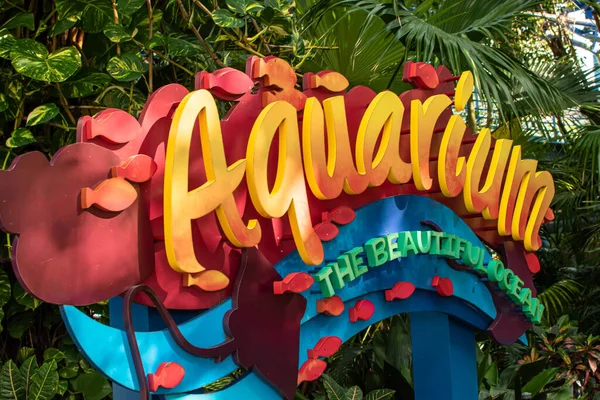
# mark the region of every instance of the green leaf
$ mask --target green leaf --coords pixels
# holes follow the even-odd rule
[[[189,41],[183,39],[173,38],[169,38],[167,42],[168,46],[168,54],[172,57],[177,57],[184,56],[182,57],[193,56],[203,52],[203,49],[197,45]]]
[[[86,6],[81,17],[83,30],[90,33],[94,33],[102,31],[106,27],[108,23],[112,22],[114,18],[114,13],[111,1],[109,0],[94,0],[92,1],[86,1]]]
[[[13,296],[17,303],[23,305],[28,309],[34,310],[42,304],[42,302],[34,297],[28,293],[23,289],[17,280],[13,285]],[[24,128],[18,128],[15,132],[20,129],[23,130],[27,130]],[[33,136],[30,137],[33,138]]]
[[[111,79],[109,75],[91,70],[83,70],[78,73],[61,84],[61,89],[65,98],[78,98],[85,97],[99,93],[109,84]]]
[[[236,17],[229,11],[224,9],[220,9],[212,12],[212,17],[215,23],[219,26],[227,28],[240,28],[245,25],[244,20]]]
[[[35,28],[34,17],[32,13],[18,13],[13,17],[6,22],[1,28],[7,29],[11,29],[21,27],[25,27],[30,30],[34,30]]]
[[[361,389],[357,386],[353,386],[346,391],[344,396],[344,400],[362,400],[363,398],[363,393]]]
[[[118,43],[129,41],[133,36],[131,33],[127,32],[123,26],[119,24],[109,23],[105,28],[103,32],[107,37],[107,38],[113,42]]]
[[[52,399],[55,395],[59,378],[56,369],[57,368],[56,361],[53,360],[45,363],[33,374],[29,388],[29,398],[26,400],[47,400]]]
[[[532,394],[532,397],[535,397],[546,385],[552,381],[556,374],[559,368],[552,368],[543,371],[537,375],[523,386],[522,392],[528,392]]]
[[[369,393],[365,396],[364,400],[387,400],[391,399],[394,395],[396,391],[389,389],[378,389],[380,390],[376,390]]]
[[[18,128],[12,132],[11,137],[7,139],[6,143],[7,147],[12,148],[16,148],[20,147],[36,142],[36,140],[30,130],[23,128]]]
[[[25,391],[24,380],[19,370],[14,362],[9,359],[4,365],[0,373],[0,395],[3,399],[10,400],[8,399],[17,400],[25,400]]]
[[[16,41],[14,37],[9,31],[5,29],[0,29],[0,57],[5,58],[10,58],[10,53],[13,46]]]
[[[28,311],[17,314],[9,319],[7,325],[7,329],[10,336],[16,339],[20,339],[25,332],[30,329],[33,324],[34,320],[33,312]]]
[[[68,388],[68,381],[64,380],[60,380],[58,383],[56,391],[60,396],[64,395]]]
[[[35,355],[35,349],[34,349],[30,347],[23,346],[21,347],[20,347],[18,352],[17,355],[17,362],[21,363],[32,356]]]
[[[9,277],[7,273],[4,269],[0,269],[0,308],[4,306],[10,299],[11,295],[11,290]],[[3,93],[1,96],[4,97]]]
[[[227,5],[229,9],[238,14],[244,15],[247,14],[254,14],[264,9],[262,5],[255,1],[251,0],[226,0]]]
[[[58,106],[54,103],[49,103],[37,107],[28,115],[27,119],[26,126],[33,126],[41,124],[50,121],[60,113]]]
[[[68,365],[59,370],[59,375],[61,378],[68,379],[72,378],[76,376],[79,370],[79,365],[75,362],[70,362],[66,364]]]
[[[145,0],[118,0],[116,7],[119,14],[124,14],[128,15],[132,14],[138,10],[145,2]]]
[[[107,396],[112,390],[110,385],[106,378],[97,372],[80,374],[77,378],[72,381],[73,388],[75,391],[83,394],[85,400],[100,400]]]
[[[0,308],[0,332],[2,332],[4,328],[4,324],[1,323],[4,318],[4,312],[3,308]]]
[[[64,19],[70,19],[79,18],[85,8],[86,4],[83,2],[76,0],[55,0],[55,5],[57,12],[59,16],[59,20]]]
[[[16,71],[33,79],[52,82],[62,82],[75,73],[81,66],[81,57],[78,51],[73,47],[64,47],[48,55],[46,47],[37,41],[30,39],[21,39],[16,41],[11,52],[12,64]]]
[[[71,28],[75,25],[76,21],[76,19],[72,17],[71,18],[63,19],[59,20],[53,24],[50,30],[49,35],[51,37],[55,36],[62,33]]]
[[[125,82],[139,79],[147,69],[147,65],[143,63],[135,54],[125,54],[120,57],[116,56],[110,59],[107,66],[107,70],[114,79]]]
[[[32,377],[38,367],[37,362],[35,354],[27,359],[23,363],[19,369],[24,381],[24,385],[26,390],[25,398],[28,398],[29,387]]]
[[[336,382],[327,374],[322,374],[323,382],[325,390],[329,399],[330,400],[345,400],[346,390]]]
[[[43,356],[45,362],[53,360],[57,362],[57,363],[61,361],[65,358],[65,354],[59,350],[55,348],[47,348],[44,352]]]

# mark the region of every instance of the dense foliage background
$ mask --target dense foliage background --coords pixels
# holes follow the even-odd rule
[[[535,280],[547,309],[544,326],[530,331],[530,346],[499,347],[483,337],[478,345],[480,399],[520,399],[527,392],[536,399],[599,399],[598,372],[600,322],[598,242],[600,238],[598,185],[600,137],[600,117],[594,71],[583,70],[576,57],[565,12],[576,6],[570,2],[518,0],[430,0],[419,1],[329,0],[107,0],[0,0],[0,127],[3,137],[0,155],[5,170],[15,156],[36,149],[51,157],[60,147],[73,142],[78,118],[113,106],[137,115],[154,88],[176,81],[192,89],[194,72],[228,66],[243,70],[248,55],[276,55],[287,60],[299,73],[332,69],[347,75],[352,85],[367,85],[378,91],[389,89],[398,93],[407,88],[401,81],[401,67],[408,59],[448,65],[455,74],[467,69],[475,73],[478,95],[466,114],[471,127],[491,127],[497,137],[509,137],[524,146],[525,154],[536,158],[556,177],[555,222],[543,228],[545,246],[539,253],[543,267]],[[10,265],[11,238],[7,235],[2,242],[0,277],[0,398],[13,399],[81,398],[96,400],[112,395],[109,383],[82,359],[63,327],[57,308],[40,302],[25,293],[16,280]],[[353,338],[329,363],[328,374],[318,382],[300,386],[297,398],[357,399],[412,399],[411,354],[408,317],[397,317],[375,325]],[[96,318],[107,319],[106,303],[86,308]],[[600,23],[597,3],[589,3],[596,22]],[[230,376],[207,389],[214,390],[232,380]]]

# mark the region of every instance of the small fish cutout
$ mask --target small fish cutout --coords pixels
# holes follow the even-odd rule
[[[273,282],[273,290],[274,294],[279,295],[288,292],[295,293],[299,293],[303,292],[311,287],[314,282],[314,278],[310,275],[304,272],[298,272],[294,273],[291,273],[286,276],[283,281],[279,281]]]
[[[337,72],[329,71],[323,71],[311,76],[310,88],[313,89],[319,88],[321,87],[326,89],[331,92],[341,92],[345,90],[349,85],[349,81],[341,74]]]
[[[95,189],[85,187],[81,191],[81,208],[86,209],[95,206],[106,211],[117,212],[125,210],[134,203],[137,198],[137,191],[130,183],[119,177],[108,179],[99,184]]]
[[[196,89],[203,89],[207,90],[220,99],[228,101],[233,101],[238,99],[252,90],[254,83],[247,74],[232,68],[223,68],[211,73],[203,71],[196,74],[195,83]]]
[[[131,157],[119,166],[113,167],[111,171],[113,177],[121,177],[131,181],[140,183],[148,181],[153,176],[157,169],[157,164],[150,156],[139,154]]]
[[[342,225],[347,225],[355,219],[356,215],[355,211],[351,207],[341,206],[331,211],[329,217],[331,221],[337,224]]]
[[[375,311],[375,306],[371,301],[367,300],[359,300],[354,307],[349,310],[350,317],[350,321],[354,323],[358,321],[358,320],[362,320],[366,321],[372,317]]]
[[[448,297],[453,295],[454,291],[453,285],[452,281],[448,278],[441,278],[435,275],[432,281],[432,285],[437,291],[441,296]]]
[[[337,226],[329,221],[325,221],[318,224],[314,226],[314,229],[321,241],[331,241],[339,234],[339,230]]]
[[[318,300],[316,304],[316,308],[318,313],[322,313],[329,316],[337,316],[341,315],[345,308],[344,304],[339,296],[335,296],[327,298],[322,300]]]
[[[207,270],[193,274],[183,274],[183,286],[187,287],[194,286],[208,292],[213,292],[223,290],[229,285],[230,281],[228,277],[223,272],[216,270]]]
[[[423,63],[407,62],[404,67],[403,76],[404,81],[415,83],[420,89],[435,89],[439,84],[439,78],[437,72],[433,66],[429,64]]]
[[[389,290],[385,290],[385,297],[386,301],[390,302],[396,299],[407,299],[413,294],[415,290],[415,286],[410,282],[398,282]]]
[[[322,338],[321,338],[314,348],[307,351],[309,359],[316,359],[320,357],[329,357],[336,353],[342,345],[342,341],[339,337],[333,336],[327,336]]]
[[[298,384],[299,384],[305,381],[313,381],[319,378],[324,372],[327,367],[327,363],[325,361],[317,359],[309,359],[302,365],[299,371],[298,378]]]
[[[122,110],[116,109],[108,109],[100,112],[94,118],[86,119],[82,130],[86,141],[94,138],[99,137],[110,143],[117,144],[122,144],[130,142],[141,133],[141,127],[137,119],[132,116],[128,113]]]
[[[150,391],[155,392],[161,387],[169,389],[174,388],[182,381],[185,375],[185,370],[182,366],[175,362],[162,362],[154,374],[148,374],[148,383]]]

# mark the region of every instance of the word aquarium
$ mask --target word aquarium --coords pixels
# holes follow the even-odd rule
[[[407,132],[401,130],[405,108],[399,97],[391,92],[380,92],[369,104],[360,122],[356,136],[350,141],[344,96],[333,96],[320,102],[315,98],[308,98],[301,115],[289,102],[279,101],[267,105],[254,122],[246,149],[246,157],[228,164],[216,103],[207,90],[198,90],[187,95],[177,108],[170,131],[165,164],[165,246],[170,265],[180,273],[193,273],[205,270],[194,255],[191,221],[215,211],[222,229],[230,242],[238,247],[254,247],[261,241],[261,225],[257,219],[244,220],[233,194],[245,177],[252,205],[263,218],[279,218],[288,216],[294,241],[305,264],[320,265],[324,257],[323,245],[311,222],[310,202],[306,182],[315,199],[331,200],[345,194],[357,195],[372,187],[378,187],[388,181],[395,185],[413,183],[417,191],[431,191],[435,178],[444,197],[461,197],[467,212],[481,213],[486,220],[497,220],[497,233],[523,242],[526,251],[535,251],[542,245],[538,231],[545,218],[551,219],[549,207],[555,191],[551,174],[547,171],[537,172],[537,160],[522,160],[520,146],[512,146],[512,140],[504,139],[496,140],[492,151],[492,138],[489,129],[482,129],[468,155],[460,155],[467,126],[459,115],[452,115],[444,129],[437,156],[437,168],[432,161],[432,139],[438,119],[453,102],[447,94],[436,94],[424,100],[411,100],[410,126]],[[207,183],[190,191],[187,186],[191,137],[198,118]],[[473,78],[471,72],[464,72],[457,83],[454,106],[457,111],[463,111],[473,91]],[[275,142],[278,147],[277,164],[268,161]],[[409,159],[400,155],[404,146],[409,147]],[[270,185],[269,176],[274,176],[274,184]]]

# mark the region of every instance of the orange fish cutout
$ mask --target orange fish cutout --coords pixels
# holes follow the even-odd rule
[[[387,302],[390,302],[396,299],[407,299],[413,294],[415,290],[415,286],[410,282],[398,282],[389,290],[385,290],[385,297]]]
[[[208,292],[213,292],[223,290],[229,285],[230,281],[228,277],[223,272],[216,270],[206,270],[201,272],[193,274],[183,274],[183,286],[187,287],[196,286],[201,289]]]
[[[342,92],[349,86],[349,82],[346,77],[341,74],[337,72],[331,71],[323,71],[316,74],[310,76],[310,89],[324,88],[331,92]]]
[[[441,296],[448,297],[452,296],[454,292],[453,283],[449,278],[441,278],[435,275],[432,281],[432,285],[437,291]]]
[[[157,164],[150,156],[139,154],[131,157],[122,164],[112,168],[111,172],[113,177],[121,177],[134,182],[140,183],[148,181],[153,176],[157,169]]]
[[[302,365],[299,371],[298,378],[298,384],[299,384],[305,381],[313,381],[319,378],[324,372],[327,367],[327,363],[325,361],[318,359],[309,359]]]
[[[314,348],[307,351],[309,359],[316,359],[320,357],[329,357],[336,353],[342,345],[342,341],[339,337],[333,336],[326,336],[319,340]]]
[[[150,391],[155,392],[161,387],[169,389],[174,388],[182,381],[185,375],[185,370],[182,366],[175,362],[162,362],[154,374],[148,374],[148,383]]]
[[[371,301],[367,300],[359,300],[354,307],[349,310],[350,317],[350,321],[353,323],[357,322],[358,320],[362,320],[366,321],[372,317],[375,311],[375,306]]]
[[[316,304],[316,308],[318,313],[322,313],[329,316],[339,316],[344,311],[345,307],[343,302],[339,296],[335,296],[327,298],[322,300],[318,300]]]
[[[86,187],[81,190],[81,206],[84,210],[94,206],[106,211],[117,212],[125,210],[134,203],[138,196],[136,189],[130,183],[119,177],[106,179],[94,189]]]
[[[282,281],[273,282],[273,290],[274,294],[279,295],[287,292],[296,293],[301,293],[310,288],[314,282],[314,278],[310,275],[304,272],[289,273]]]

